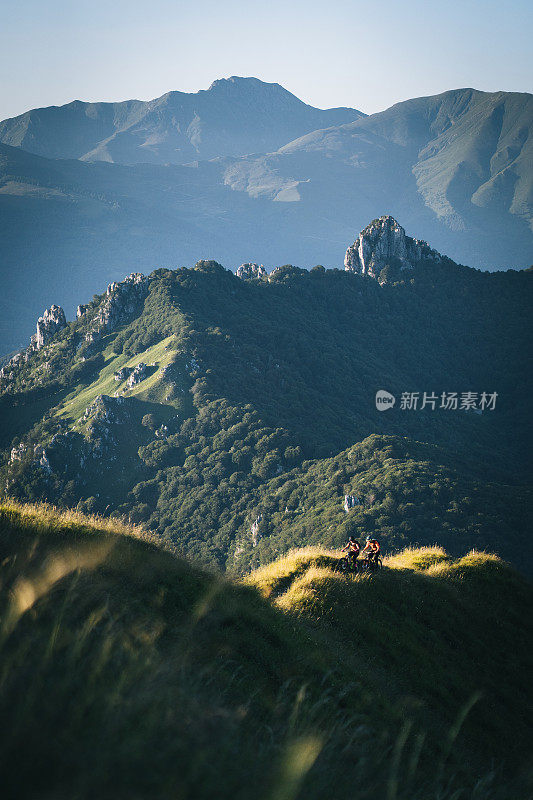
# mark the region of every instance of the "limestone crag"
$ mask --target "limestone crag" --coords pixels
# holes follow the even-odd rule
[[[17,371],[22,364],[27,362],[29,356],[28,351],[22,351],[24,352],[15,354],[0,370],[0,388],[5,388],[3,387],[15,379]]]
[[[37,320],[36,327],[36,333],[32,335],[29,346],[21,352],[15,354],[0,370],[0,388],[5,388],[5,386],[15,379],[18,371],[28,360],[33,352],[39,350],[49,343],[57,333],[67,327],[67,322],[63,308],[57,305],[53,305],[48,309],[46,309],[42,316]]]
[[[353,495],[345,495],[343,506],[345,512],[348,513],[351,509],[360,504],[358,498]]]
[[[125,398],[121,397],[113,398],[107,395],[98,395],[95,399],[86,409],[82,417],[83,421],[91,420],[100,422],[105,421],[105,422],[122,424],[129,421],[130,418],[129,407]]]
[[[128,379],[134,369],[131,367],[122,367],[120,370],[114,373],[114,380],[117,382],[123,382]]]
[[[267,272],[263,265],[259,265],[255,263],[247,262],[238,267],[237,272],[237,277],[244,279],[259,279],[267,276]]]
[[[146,378],[147,374],[147,366],[144,362],[140,362],[132,371],[127,380],[127,384],[128,388],[133,388],[139,383]]]
[[[36,333],[31,338],[31,342],[36,350],[40,349],[46,345],[55,334],[67,326],[64,310],[59,306],[53,305],[48,309],[46,309],[42,316],[38,320],[36,324]]]
[[[141,273],[132,273],[121,282],[114,282],[108,285],[105,297],[93,321],[93,331],[103,331],[110,332],[127,317],[135,311],[139,304],[146,296],[148,288],[148,279]]]
[[[256,547],[260,538],[260,526],[263,519],[263,515],[259,514],[253,523],[250,530],[252,541],[252,546]]]
[[[373,221],[361,232],[354,244],[347,249],[344,262],[346,270],[378,279],[383,268],[389,265],[399,266],[401,270],[410,269],[423,260],[440,261],[441,257],[439,253],[431,248],[426,242],[407,236],[403,227],[392,217],[387,215]]]

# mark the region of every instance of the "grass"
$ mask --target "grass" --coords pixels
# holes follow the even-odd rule
[[[401,552],[384,560],[387,567],[397,569],[424,570],[435,565],[450,564],[452,560],[442,547],[436,546],[431,547],[406,548]]]
[[[123,393],[127,397],[136,397],[142,400],[161,402],[169,400],[161,382],[159,371],[172,363],[176,355],[175,351],[167,348],[175,336],[171,335],[141,353],[129,358],[123,354],[118,355],[113,352],[113,345],[112,341],[104,350],[103,355],[106,362],[95,381],[80,391],[76,390],[68,396],[58,410],[57,415],[76,421],[81,417],[87,407],[100,395],[104,394],[112,396],[117,391]],[[126,381],[118,382],[114,380],[114,373],[125,367],[136,367],[140,362],[157,365],[157,370],[131,389],[127,388]]]
[[[6,502],[0,505],[1,618],[0,709],[5,735],[0,753],[3,796],[22,798],[256,798],[267,800],[380,798],[384,800],[521,799],[532,795],[527,773],[530,730],[531,604],[531,587],[498,558],[475,552],[454,560],[437,548],[412,549],[387,560],[384,571],[369,578],[344,577],[332,571],[337,554],[316,548],[294,551],[238,583],[202,570],[155,545],[141,529],[78,513]]]

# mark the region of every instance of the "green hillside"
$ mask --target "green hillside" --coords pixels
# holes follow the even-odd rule
[[[525,570],[532,570],[533,556],[529,534],[531,429],[527,326],[532,300],[530,273],[481,273],[442,259],[441,263],[424,263],[383,286],[363,276],[319,268],[307,272],[287,265],[262,280],[241,280],[215,262],[199,262],[195,269],[158,270],[138,284],[122,283],[88,303],[79,317],[12,368],[6,367],[0,385],[1,491],[20,500],[45,500],[67,507],[130,519],[201,562],[241,574],[297,545],[317,544],[338,547],[348,534],[380,536],[388,552],[412,544],[442,544],[456,556],[474,546],[498,552]],[[399,399],[403,391],[499,393],[495,410],[481,413],[436,409],[401,410]],[[393,392],[399,401],[387,413],[375,410],[375,392],[383,388]],[[348,514],[343,510],[345,494],[358,500]],[[135,368],[145,370],[131,386],[129,377]]]
[[[439,800],[470,796],[482,799],[532,797],[530,685],[532,642],[531,587],[497,557],[475,552],[454,560],[439,549],[408,550],[388,561],[383,572],[368,579],[342,577],[332,571],[335,553],[314,549],[297,551],[236,583],[199,569],[156,546],[145,533],[100,519],[8,502],[0,506],[1,605],[2,609],[0,703],[4,730],[10,730],[0,755],[3,792],[6,797],[132,798],[383,798]]]

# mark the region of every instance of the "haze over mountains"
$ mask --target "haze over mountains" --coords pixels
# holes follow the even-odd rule
[[[198,158],[207,159],[225,155],[239,156],[254,152],[267,152],[275,150],[295,138],[317,129],[350,122],[364,115],[355,109],[343,108],[321,110],[305,104],[278,84],[266,84],[254,78],[233,78],[217,80],[208,89],[193,93],[173,91],[151,101],[132,100],[118,103],[87,103],[76,101],[64,106],[35,109],[17,117],[0,123],[0,141],[49,158],[73,158],[88,161],[104,161],[125,164],[147,163],[162,164],[183,164]]]
[[[4,291],[1,310],[0,353],[16,349],[27,341],[37,315],[56,301],[71,315],[78,300],[88,299],[99,286],[134,270],[148,271],[156,266],[190,265],[203,258],[215,258],[231,269],[250,259],[272,267],[289,262],[308,268],[317,263],[341,268],[345,249],[368,220],[387,213],[401,219],[409,234],[425,240],[458,262],[484,269],[526,267],[533,261],[533,95],[460,89],[432,97],[414,99],[367,117],[355,109],[318,110],[304,104],[280,86],[253,79],[230,78],[194,95],[172,92],[154,101],[86,104],[77,102],[59,108],[37,109],[0,125],[0,233],[3,242],[1,264]]]

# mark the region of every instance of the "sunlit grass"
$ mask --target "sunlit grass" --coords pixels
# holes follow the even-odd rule
[[[158,391],[158,385],[161,381],[160,371],[174,360],[176,353],[167,347],[175,337],[171,335],[140,353],[130,357],[123,354],[116,355],[112,349],[112,343],[107,346],[103,353],[106,362],[97,377],[91,384],[67,397],[57,413],[62,416],[77,420],[81,417],[87,407],[100,395],[105,394],[111,396],[118,391],[129,397],[136,397],[143,400],[160,399],[161,392]],[[118,382],[114,380],[114,373],[125,367],[134,367],[142,362],[157,365],[157,370],[130,390],[126,385],[126,381]],[[155,391],[157,398],[153,397]]]
[[[491,766],[510,751],[514,755],[527,749],[528,682],[523,679],[531,660],[531,588],[504,563],[490,554],[473,552],[455,560],[438,548],[409,549],[388,560],[381,573],[348,577],[333,571],[340,553],[314,548],[294,551],[238,583],[204,571],[158,548],[140,528],[71,511],[6,502],[0,505],[1,614],[4,635],[0,644],[0,714],[8,734],[0,751],[0,767],[7,796],[40,797],[190,798],[194,800],[308,800],[369,798],[379,800],[498,800],[528,796],[511,769],[500,779]]]
[[[255,571],[245,579],[246,583],[255,587],[266,597],[271,597],[281,593],[290,585],[293,580],[307,571],[310,566],[322,566],[331,568],[337,563],[340,554],[338,552],[317,547],[307,547],[293,550],[283,557]]]
[[[422,570],[427,569],[435,565],[446,564],[451,562],[451,558],[442,547],[436,546],[431,547],[420,547],[416,548],[410,547],[406,548],[399,553],[385,559],[384,563],[388,568],[401,569]]]

